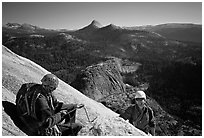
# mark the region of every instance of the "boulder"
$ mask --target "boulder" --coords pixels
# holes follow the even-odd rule
[[[80,91],[87,96],[97,101],[101,101],[104,97],[114,94],[118,94],[126,92],[125,91],[125,85],[122,80],[123,80],[121,75],[120,72],[120,67],[118,64],[117,60],[108,60],[108,61],[91,66],[87,67],[84,71],[83,69],[80,74],[78,74],[76,78],[70,85]]]
[[[132,93],[135,93],[133,92],[127,92],[126,87],[128,86],[123,82],[126,74],[134,72],[138,69],[141,64],[137,63],[132,63],[129,61],[113,57],[110,57],[110,59],[104,62],[102,62],[98,64],[90,66],[86,68],[79,73],[76,78],[70,85],[72,86],[87,96],[99,102],[100,102],[114,111],[118,113],[123,109],[127,108],[131,103]]]

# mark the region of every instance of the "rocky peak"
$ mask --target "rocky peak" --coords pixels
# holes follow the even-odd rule
[[[3,26],[3,27],[16,29],[20,27],[21,27],[21,25],[17,23],[7,23],[7,24]]]
[[[90,25],[84,27],[84,28],[78,30],[81,32],[85,32],[85,33],[89,32],[93,32],[94,31],[102,26],[98,21],[94,20],[90,23],[92,24],[88,24]]]
[[[117,30],[123,29],[122,28],[113,24],[110,24],[106,26],[105,25],[104,29]]]
[[[21,25],[21,28],[26,29],[28,29],[35,30],[37,27],[30,24],[25,23]]]
[[[90,25],[93,26],[97,27],[98,28],[102,27],[102,25],[98,22],[99,21],[93,20]]]
[[[21,24],[17,23],[7,23],[7,24],[3,26],[3,27],[11,29],[18,29],[28,31],[34,31],[38,29],[42,29],[41,28],[30,24],[25,23]]]

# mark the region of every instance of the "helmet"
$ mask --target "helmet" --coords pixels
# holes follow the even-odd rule
[[[137,91],[135,96],[135,100],[137,98],[144,98],[146,101],[146,94],[142,91]]]
[[[46,85],[56,88],[58,87],[59,81],[57,77],[53,74],[46,74],[41,80],[42,84],[45,85]]]

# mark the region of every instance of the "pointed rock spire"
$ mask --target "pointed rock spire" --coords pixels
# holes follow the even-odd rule
[[[93,20],[90,25],[94,26],[99,28],[103,26],[98,22],[99,21]]]
[[[79,31],[88,32],[92,32],[98,29],[102,26],[98,21],[94,20],[89,24],[90,25],[83,27],[85,28],[79,29]]]

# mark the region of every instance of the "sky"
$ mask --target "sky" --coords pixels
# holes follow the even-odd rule
[[[92,20],[96,20],[104,26],[111,24],[123,27],[124,26],[128,27],[146,25],[156,25],[166,23],[187,23],[202,24],[202,2],[74,2],[15,2],[2,2],[2,24],[11,23],[26,23],[34,25],[40,27],[50,29],[69,29],[69,30],[82,28],[86,26],[92,22]]]

